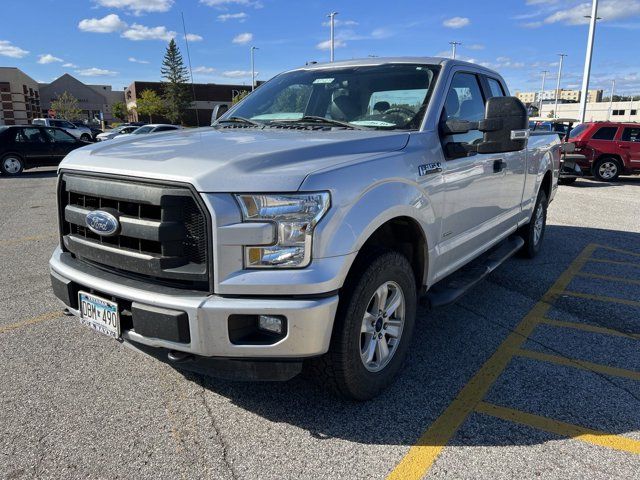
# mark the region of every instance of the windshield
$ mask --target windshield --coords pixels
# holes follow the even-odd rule
[[[406,64],[391,64],[387,65],[303,70],[293,71],[279,75],[259,88],[221,118],[220,122],[246,119],[261,125],[280,125],[288,123],[296,123],[331,121],[335,124],[341,122],[358,128],[418,129],[424,116],[437,71],[437,66]]]
[[[152,129],[154,127],[145,126],[144,127],[140,127],[136,129],[131,133],[133,134],[144,134],[149,133]]]

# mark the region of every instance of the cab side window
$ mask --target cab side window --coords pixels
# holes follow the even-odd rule
[[[487,81],[492,98],[493,97],[501,97],[505,96],[504,90],[503,90],[502,86],[499,81],[493,78],[487,77]]]
[[[444,108],[441,117],[441,123],[451,120],[464,120],[472,122],[477,122],[484,119],[485,109],[485,102],[478,78],[475,74],[459,72],[455,74],[448,90]],[[460,157],[459,148],[468,145],[475,144],[483,140],[483,132],[471,131],[467,133],[449,135],[443,134],[442,142],[446,158],[451,159]]]

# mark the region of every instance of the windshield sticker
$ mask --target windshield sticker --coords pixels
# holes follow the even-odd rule
[[[329,84],[333,82],[334,80],[334,78],[318,78],[313,81],[313,84]]]

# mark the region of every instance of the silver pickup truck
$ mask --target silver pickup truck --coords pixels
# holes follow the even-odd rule
[[[495,72],[474,64],[439,58],[371,58],[362,60],[310,65],[275,76],[208,127],[86,146],[69,154],[60,166],[58,187],[60,242],[49,263],[55,296],[85,325],[181,369],[238,379],[286,380],[307,368],[332,390],[345,397],[363,400],[376,396],[397,377],[410,348],[418,303],[433,308],[452,302],[515,252],[531,257],[538,253],[544,236],[547,207],[557,189],[560,143],[557,134],[529,136],[526,108],[509,94],[503,78]]]

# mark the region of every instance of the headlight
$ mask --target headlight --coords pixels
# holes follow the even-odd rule
[[[313,232],[314,228],[327,211],[330,205],[330,196],[328,192],[300,194],[276,194],[236,195],[241,208],[244,221],[266,221],[273,222],[276,226],[276,243],[271,246],[245,246],[245,268],[262,268],[271,267],[288,268],[305,267],[310,263]]]

